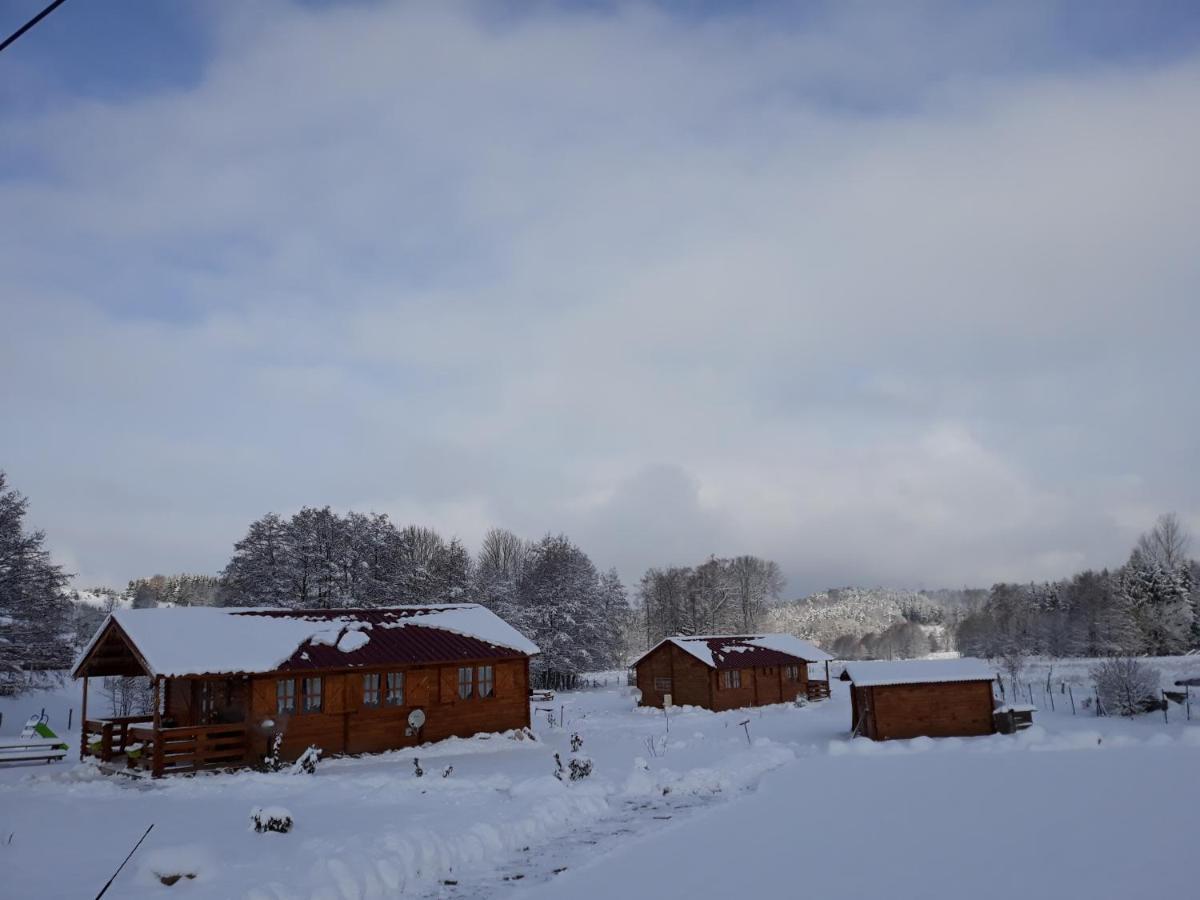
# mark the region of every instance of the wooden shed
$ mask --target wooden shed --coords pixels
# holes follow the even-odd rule
[[[828,662],[834,658],[812,644],[788,634],[675,636],[666,638],[635,661],[636,683],[641,693],[640,705],[662,708],[669,694],[672,705],[690,705],[719,710],[794,701],[798,696],[814,700],[829,697]],[[810,677],[809,663],[826,663],[824,679]]]
[[[109,616],[83,652],[72,675],[83,680],[81,756],[92,755],[109,764],[148,771],[157,776],[169,772],[253,764],[261,760],[279,736],[281,758],[293,760],[313,744],[329,755],[377,752],[448,738],[529,726],[528,675],[530,658],[538,647],[484,607],[474,604],[360,609],[295,610],[192,607],[119,610]],[[105,676],[146,676],[153,686],[152,710],[145,715],[88,718],[88,680]]]
[[[964,659],[849,662],[841,678],[851,682],[852,734],[878,740],[951,736],[971,736],[991,734],[995,729],[993,715],[993,683],[995,676],[981,659]]]

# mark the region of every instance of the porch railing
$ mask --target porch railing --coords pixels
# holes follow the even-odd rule
[[[242,724],[170,727],[153,729],[153,716],[139,716],[85,721],[82,754],[94,756],[104,763],[123,762],[128,768],[147,770],[155,777],[171,773],[183,773],[217,768],[234,767],[246,764],[249,745],[246,726]]]
[[[130,738],[130,728],[139,724],[153,721],[153,716],[128,716],[94,720],[90,719],[84,721],[81,756],[94,756],[104,762],[111,762],[115,756],[124,755],[132,742]]]
[[[139,727],[131,728],[131,738],[141,742],[146,749],[142,756],[140,766],[149,768],[155,778],[164,774],[194,772],[206,769],[236,767],[246,763],[248,747],[247,730],[244,724],[223,724],[203,726],[187,726],[155,729]]]
[[[807,699],[810,701],[815,701],[823,699],[828,699],[830,696],[830,686],[828,681],[809,679],[807,682]]]

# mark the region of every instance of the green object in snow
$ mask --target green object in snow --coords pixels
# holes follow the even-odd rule
[[[39,721],[32,726],[37,735],[44,738],[53,739],[58,737],[56,733],[44,722]],[[64,750],[68,749],[66,743],[57,746]]]

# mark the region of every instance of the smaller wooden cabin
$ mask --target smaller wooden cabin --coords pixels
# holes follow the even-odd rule
[[[787,634],[761,634],[755,635],[678,636],[667,637],[634,662],[637,686],[641,693],[640,705],[662,708],[668,695],[672,705],[693,705],[716,711],[794,701],[798,696],[813,700],[829,697],[828,662],[834,658],[811,643]],[[824,680],[810,677],[809,663],[826,663]]]
[[[937,660],[858,661],[846,663],[842,679],[851,682],[852,736],[865,736],[875,740],[904,739],[922,736],[934,737],[988,735],[995,731],[993,688],[995,675],[982,660],[964,658]]]
[[[313,744],[329,755],[379,752],[446,738],[527,727],[531,723],[528,696],[530,658],[538,647],[483,606],[473,604],[356,609],[287,610],[195,607],[117,610],[102,624],[74,667],[73,677],[83,679],[81,756],[95,756],[104,764],[161,774],[255,764],[263,758],[278,739],[281,759],[295,759]],[[88,714],[88,680],[108,676],[144,676],[152,686],[151,709],[141,715],[97,717]]]

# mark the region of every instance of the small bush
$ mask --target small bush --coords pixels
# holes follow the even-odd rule
[[[1159,690],[1160,672],[1132,657],[1107,659],[1092,668],[1090,673],[1094,681],[1104,712],[1110,715],[1129,716],[1160,708]]]
[[[315,773],[322,751],[314,745],[311,745],[297,760],[292,766],[290,770],[290,774],[306,774],[311,775]]]
[[[572,781],[578,781],[590,776],[592,774],[593,764],[591,759],[586,757],[572,757],[569,761],[569,779]]]
[[[282,770],[284,764],[280,757],[280,753],[283,735],[277,733],[273,737],[269,751],[263,758],[260,769],[265,772],[278,772]]]
[[[287,833],[293,828],[293,818],[289,811],[281,807],[256,807],[251,811],[250,820],[253,830],[257,833],[273,832],[278,833]]]

